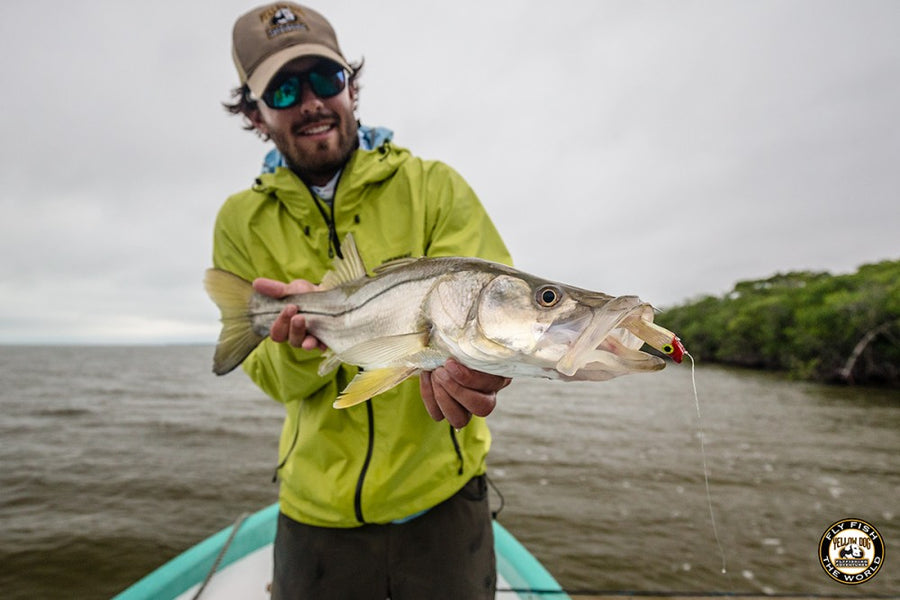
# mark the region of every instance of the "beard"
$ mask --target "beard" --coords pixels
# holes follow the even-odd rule
[[[305,183],[316,185],[324,184],[346,164],[354,150],[358,147],[358,124],[352,115],[326,115],[318,114],[295,124],[286,131],[270,131],[270,137],[284,157],[287,164]],[[335,121],[336,139],[332,136],[323,140],[306,140],[300,132],[311,123],[320,122],[324,119]]]

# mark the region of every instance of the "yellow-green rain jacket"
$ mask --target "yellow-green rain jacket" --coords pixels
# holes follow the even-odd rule
[[[475,418],[458,433],[445,421],[434,423],[422,404],[417,376],[369,401],[344,410],[332,409],[332,401],[356,373],[356,367],[345,365],[326,377],[316,375],[322,352],[301,350],[266,339],[243,364],[246,373],[269,395],[287,407],[279,447],[281,512],[297,521],[318,526],[351,527],[366,523],[384,523],[402,519],[434,506],[459,490],[471,477],[484,473],[491,437],[484,419]],[[405,150],[387,142],[375,150],[355,150],[338,183],[332,209],[315,197],[293,172],[283,167],[259,177],[253,188],[229,197],[218,214],[214,235],[214,265],[250,280],[260,276],[288,282],[300,278],[318,283],[331,265],[333,242],[352,232],[368,271],[389,260],[409,256],[476,256],[511,265],[509,253],[477,197],[461,176],[443,163],[418,159]]]

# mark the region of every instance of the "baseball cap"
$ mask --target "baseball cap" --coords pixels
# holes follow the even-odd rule
[[[327,20],[319,13],[307,7],[288,2],[278,2],[258,7],[241,16],[234,24],[232,55],[242,85],[246,83],[255,98],[260,98],[271,80],[284,65],[297,58],[305,56],[318,56],[334,61],[348,70],[352,70],[339,48],[335,32]]]

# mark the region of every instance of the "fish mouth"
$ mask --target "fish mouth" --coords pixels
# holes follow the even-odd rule
[[[621,363],[618,368],[623,371],[636,369],[643,370],[656,370],[665,365],[663,360],[638,350],[644,342],[630,331],[621,327],[627,320],[634,319],[643,320],[648,315],[652,319],[652,308],[635,296],[625,296],[612,299],[604,307],[594,310],[589,321],[579,336],[556,364],[556,370],[566,377],[577,378],[576,373],[591,363],[602,363],[597,370],[609,371],[609,377],[616,376],[615,362]]]

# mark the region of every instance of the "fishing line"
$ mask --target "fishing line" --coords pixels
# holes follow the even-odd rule
[[[715,519],[711,496],[709,476],[709,470],[705,445],[701,411],[695,376],[695,362],[693,357],[688,351],[684,354],[689,357],[691,361],[691,377],[695,401],[696,410],[698,421],[698,430],[702,460],[703,464],[706,495],[712,529],[722,562],[721,573],[727,574],[726,554],[721,543]]]

